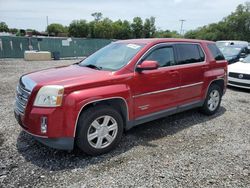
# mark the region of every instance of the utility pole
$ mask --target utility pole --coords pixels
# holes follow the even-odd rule
[[[181,22],[180,35],[182,35],[183,31],[183,25],[186,20],[182,19],[179,21]]]
[[[46,16],[47,25],[47,29],[49,24],[48,17],[48,16]],[[48,32],[48,36],[49,36],[49,32],[47,31]]]

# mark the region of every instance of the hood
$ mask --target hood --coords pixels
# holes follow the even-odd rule
[[[230,64],[237,62],[239,60],[238,56],[226,56],[225,58],[228,62]]]
[[[65,86],[77,84],[88,83],[100,80],[105,80],[105,78],[107,78],[111,76],[112,72],[108,71],[97,70],[85,67],[82,67],[78,65],[69,65],[71,66],[57,67],[48,69],[36,72],[31,73],[27,75],[25,76],[27,76],[35,82],[40,85],[53,85],[51,84],[58,85],[56,84]]]
[[[250,63],[237,62],[237,63],[232,64],[228,66],[229,73],[230,72],[241,73],[246,74],[250,74]]]

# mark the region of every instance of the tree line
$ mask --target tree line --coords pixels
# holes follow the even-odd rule
[[[238,40],[249,41],[250,43],[250,2],[246,2],[245,4],[241,4],[237,6],[236,10],[222,20],[220,22],[207,25],[194,30],[189,31],[185,34],[185,38],[200,39],[210,40],[214,41],[221,40]]]
[[[182,36],[176,31],[156,29],[155,21],[155,17],[146,18],[144,21],[141,17],[136,17],[130,22],[126,20],[122,20],[112,21],[111,19],[103,17],[102,13],[98,12],[92,14],[93,20],[88,22],[87,20],[75,20],[70,23],[68,27],[58,23],[53,23],[48,26],[46,30],[49,35],[56,36],[81,37],[88,38],[124,39],[137,38],[178,38],[182,37],[194,39],[202,39],[215,41],[220,40],[241,40],[250,41],[250,2],[246,2],[245,4],[241,4],[237,6],[236,10],[219,22],[211,24],[186,32],[184,36]],[[8,28],[7,24],[3,22],[0,22],[0,32],[9,32],[17,34],[19,36],[25,35],[25,30],[20,30],[13,28],[12,29]],[[29,31],[36,35],[37,31],[29,29]]]
[[[135,17],[131,23],[126,20],[121,20],[113,21],[108,18],[104,18],[101,12],[97,12],[92,14],[94,20],[89,22],[85,20],[75,20],[71,22],[69,26],[64,26],[60,24],[55,23],[51,24],[47,27],[47,32],[51,35],[57,36],[61,33],[66,33],[70,37],[98,38],[115,39],[120,39],[141,38],[164,37],[181,37],[176,31],[171,31],[167,30],[165,31],[161,30],[157,30],[155,24],[155,17],[146,18],[143,22],[143,19],[139,17]]]
[[[108,18],[104,18],[101,12],[97,12],[92,14],[93,20],[89,22],[83,19],[79,20],[73,20],[68,26],[64,26],[58,23],[53,23],[47,26],[46,31],[50,36],[78,37],[81,38],[95,38],[118,39],[143,38],[150,38],[157,37],[161,38],[165,37],[172,38],[176,38],[181,37],[177,31],[164,30],[156,29],[155,21],[155,17],[149,17],[144,20],[140,17],[135,17],[132,22],[125,20],[121,20],[113,21]],[[18,36],[24,36],[28,31],[35,35],[39,34],[39,32],[35,30],[31,29],[24,30],[22,29],[19,30],[14,28],[9,28],[5,22],[0,22],[0,32],[9,32],[17,35]]]

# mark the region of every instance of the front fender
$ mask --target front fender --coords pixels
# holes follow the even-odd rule
[[[121,84],[117,85],[114,85],[98,87],[94,88],[86,89],[75,91],[66,96],[66,97],[64,101],[65,111],[66,123],[69,125],[70,129],[70,135],[75,136],[75,131],[79,115],[82,110],[86,105],[94,102],[112,99],[118,98],[123,100],[126,103],[128,112],[128,118],[131,118],[133,114],[131,104],[131,98],[132,100],[130,89],[127,85]]]

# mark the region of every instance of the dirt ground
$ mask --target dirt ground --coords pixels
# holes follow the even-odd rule
[[[67,60],[40,62],[29,62],[13,60],[0,60],[0,187],[193,187],[250,187],[250,91],[239,89],[229,88],[223,98],[220,110],[216,115],[209,117],[201,114],[196,110],[192,110],[140,125],[125,133],[121,142],[115,150],[107,154],[97,157],[89,157],[77,149],[70,153],[49,148],[37,142],[29,135],[23,132],[13,116],[13,109],[15,90],[19,77],[24,73],[49,67],[72,64],[78,60]]]

